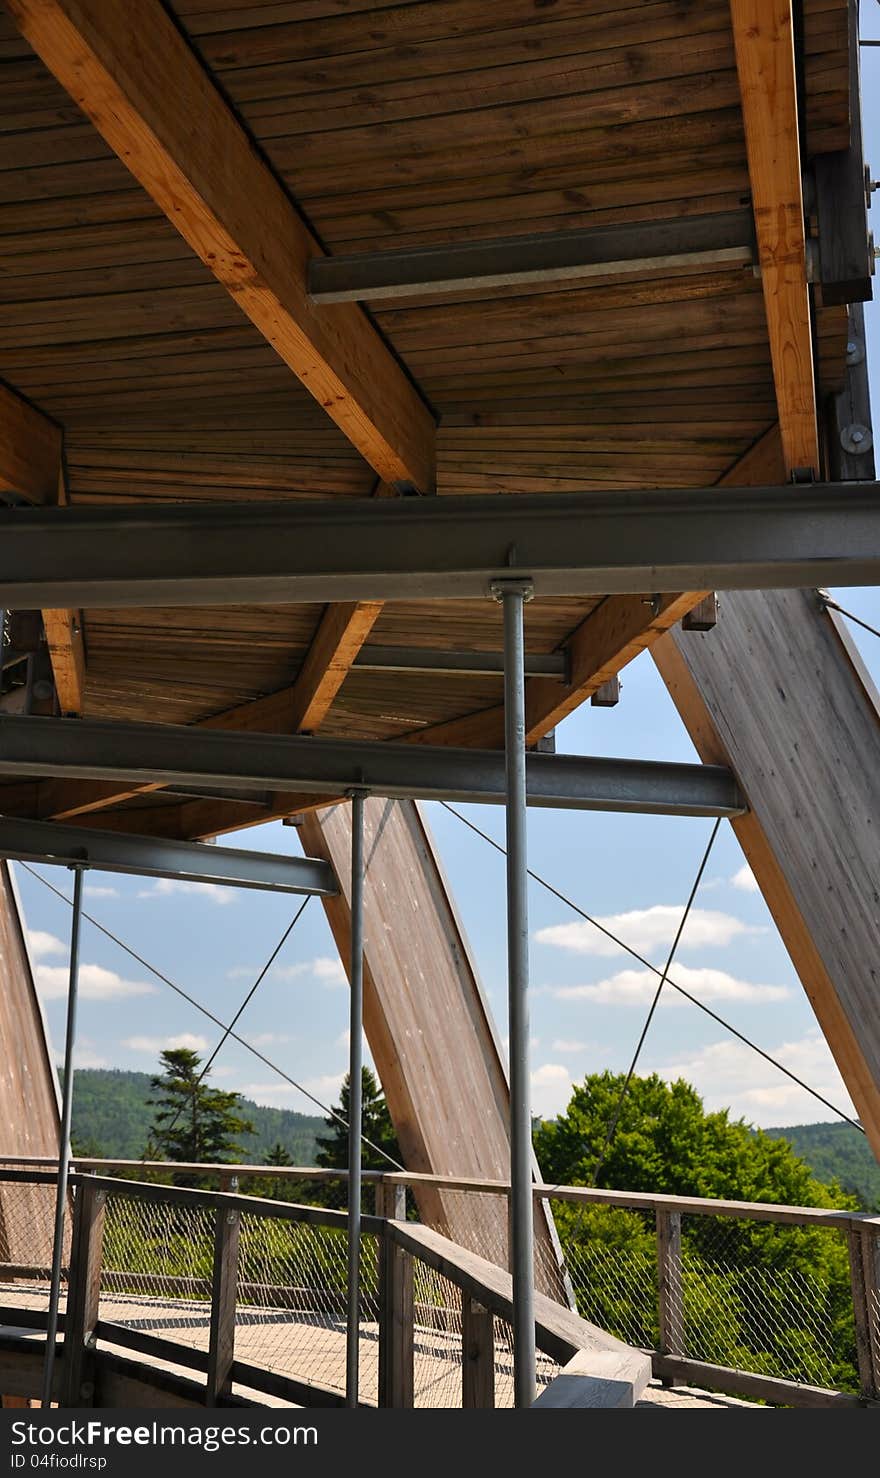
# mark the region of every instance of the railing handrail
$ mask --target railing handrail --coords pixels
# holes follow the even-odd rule
[[[532,1189],[536,1198],[621,1207],[625,1209],[749,1219],[773,1223],[817,1226],[848,1230],[880,1231],[880,1214],[843,1209],[794,1206],[772,1203],[680,1196],[664,1193],[551,1184],[537,1181]],[[297,1166],[284,1167],[223,1164],[109,1160],[92,1157],[75,1157],[73,1163],[79,1172],[94,1169],[139,1169],[168,1173],[267,1178],[285,1180],[347,1181],[347,1170]],[[362,1173],[363,1181],[377,1185],[396,1185],[416,1190],[420,1187],[492,1195],[509,1195],[509,1180],[422,1173],[367,1170]],[[0,1156],[0,1179],[27,1179],[30,1169],[58,1164],[49,1157]],[[246,1197],[249,1210],[258,1198]],[[125,1181],[129,1185],[141,1185],[145,1182]],[[116,1186],[124,1182],[113,1179],[110,1184]],[[14,1171],[5,1167],[22,1167]]]

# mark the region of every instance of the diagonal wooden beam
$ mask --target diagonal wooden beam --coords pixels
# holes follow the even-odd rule
[[[382,609],[382,602],[359,602],[329,605],[324,612],[295,682],[282,690],[245,703],[201,721],[198,726],[242,732],[314,733],[321,725],[365,640]],[[49,781],[39,786],[38,816],[59,819],[88,816],[138,795],[161,789],[158,785],[133,784],[123,789],[112,782],[86,782],[79,784]],[[282,797],[272,811],[272,816],[288,814],[296,808],[297,798]],[[148,822],[152,811],[143,814]]]
[[[435,478],[435,427],[433,417],[411,381],[361,310],[353,303],[320,309],[311,302],[307,289],[308,262],[323,252],[277,179],[159,0],[6,0],[7,8],[28,42],[196,253],[382,479],[425,493],[433,491]]]
[[[326,607],[296,680],[293,685],[276,693],[243,705],[204,721],[201,726],[247,732],[268,732],[313,733],[320,727],[365,640],[381,611],[383,602],[334,603]]]
[[[820,474],[817,412],[798,124],[797,89],[792,0],[730,0],[730,5],[759,258],[783,452],[787,470]]]
[[[50,505],[67,501],[62,459],[62,432],[58,425],[7,387],[0,383],[0,495],[12,495],[29,503]],[[77,611],[52,609],[43,611],[43,620],[60,707],[68,715],[82,712],[85,669],[81,614]]]

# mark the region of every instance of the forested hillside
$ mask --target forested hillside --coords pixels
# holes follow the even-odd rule
[[[828,1122],[768,1129],[764,1132],[773,1137],[787,1139],[820,1179],[826,1181],[836,1178],[842,1186],[856,1196],[865,1209],[880,1212],[880,1167],[865,1136],[854,1127],[843,1122]]]
[[[73,1117],[74,1146],[80,1153],[99,1155],[109,1158],[138,1158],[144,1153],[152,1113],[147,1103],[150,1092],[150,1074],[116,1069],[81,1069],[75,1073]],[[247,1159],[260,1164],[269,1150],[279,1142],[286,1148],[294,1164],[310,1165],[315,1163],[316,1134],[327,1129],[324,1120],[292,1111],[259,1105],[247,1099],[241,1099],[241,1113],[255,1125],[255,1135],[242,1138]]]

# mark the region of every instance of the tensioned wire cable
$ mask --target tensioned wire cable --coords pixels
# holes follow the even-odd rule
[[[674,960],[675,954],[694,902],[721,824],[720,816],[715,822],[670,949],[665,966],[656,989],[606,1133],[592,1177],[592,1184],[595,1185],[612,1143],[618,1126],[628,1091],[646,1038]]]
[[[317,1106],[324,1113],[348,1130],[349,1125],[343,1117],[324,1103],[239,1034],[227,1027],[223,1021],[91,915],[83,909],[82,916],[98,930],[159,980],[256,1057],[266,1066]],[[18,862],[22,868],[70,907],[73,901],[27,863]],[[405,1167],[365,1136],[361,1136],[364,1142],[397,1170],[404,1171]]]
[[[864,1134],[865,1130],[859,1122],[832,1103],[702,1001],[672,979],[667,978],[668,985],[765,1060],[837,1116]],[[583,909],[563,892],[529,867],[528,875],[548,892],[567,906],[655,975],[661,976],[664,972]],[[440,801],[442,806],[502,855],[506,855],[506,849],[448,802]]]
[[[822,603],[825,607],[836,611],[874,636],[880,638],[880,630],[879,630],[844,608],[831,598],[827,596],[822,596]]]
[[[206,1076],[221,1050],[271,967],[277,958],[307,906],[311,895],[307,895],[286,927],[280,939],[232,1019],[195,1080],[194,1088],[198,1087]],[[170,1134],[176,1125],[185,1106],[181,1103],[178,1107],[173,1119],[164,1132]]]

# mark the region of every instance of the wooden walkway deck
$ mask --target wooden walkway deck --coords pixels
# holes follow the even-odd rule
[[[280,1309],[244,1307],[239,1310],[236,1326],[236,1355],[239,1360],[283,1375],[343,1391],[345,1378],[345,1326],[341,1320],[317,1313],[310,1315]],[[101,1299],[101,1320],[179,1343],[182,1351],[208,1348],[209,1310],[206,1302],[109,1294]],[[415,1406],[422,1408],[458,1408],[461,1403],[460,1329],[418,1327],[415,1342]],[[722,1409],[749,1404],[695,1389],[669,1389],[653,1382],[637,1405],[642,1409]],[[361,1326],[360,1397],[366,1404],[376,1404],[378,1371],[378,1325],[367,1320]],[[5,1309],[6,1333],[12,1332],[10,1316],[14,1308],[33,1314],[46,1308],[46,1287],[9,1283],[0,1286],[0,1297]],[[512,1362],[510,1349],[501,1341],[496,1346],[496,1407],[512,1407]],[[140,1355],[139,1359],[182,1375],[191,1375],[191,1365]],[[274,1396],[237,1386],[235,1392],[274,1407],[290,1404]],[[546,1356],[539,1356],[539,1382],[547,1385],[558,1369]],[[121,1353],[129,1351],[105,1339],[102,1344]]]

